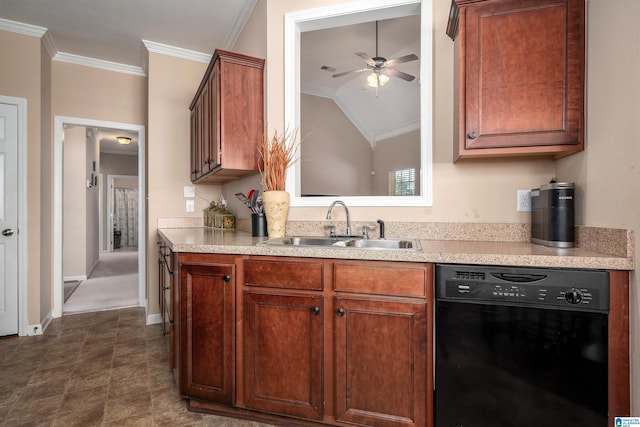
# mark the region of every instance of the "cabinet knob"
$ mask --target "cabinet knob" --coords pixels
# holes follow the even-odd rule
[[[471,131],[468,135],[468,138],[471,139],[476,139],[478,135],[477,134],[475,131]]]
[[[314,306],[311,311],[312,311],[313,316],[314,315],[319,315],[320,313],[320,308],[318,306]]]
[[[225,274],[223,278],[223,279],[225,282],[229,282],[231,279],[230,275],[226,274]]]
[[[339,317],[343,317],[345,315],[345,311],[342,307],[337,310],[337,314]]]

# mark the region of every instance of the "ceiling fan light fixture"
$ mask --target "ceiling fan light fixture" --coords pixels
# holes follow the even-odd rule
[[[129,145],[131,142],[131,138],[127,137],[120,136],[116,138],[119,143],[123,145]]]
[[[383,86],[390,80],[388,76],[386,74],[373,72],[367,78],[367,82],[368,86],[373,87],[379,87]]]

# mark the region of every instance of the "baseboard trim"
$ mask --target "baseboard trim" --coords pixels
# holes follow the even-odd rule
[[[149,325],[157,324],[162,323],[162,316],[159,314],[161,313],[157,313],[148,315],[147,316],[146,324]]]
[[[76,276],[64,276],[63,280],[66,282],[69,281],[86,281],[87,279],[87,275],[80,275]]]

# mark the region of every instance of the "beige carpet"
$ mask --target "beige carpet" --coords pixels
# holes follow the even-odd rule
[[[117,252],[100,254],[100,260],[89,279],[81,282],[80,284],[64,304],[63,313],[67,314],[88,312],[135,306],[139,306],[138,295],[138,274],[137,269],[138,253],[134,251]]]
[[[64,284],[64,302],[66,302],[73,293],[77,287],[78,287],[81,282],[82,281],[65,281]]]

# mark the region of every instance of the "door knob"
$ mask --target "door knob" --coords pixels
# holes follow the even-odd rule
[[[11,229],[5,229],[2,231],[2,235],[5,236],[12,236],[14,233],[15,232]]]

